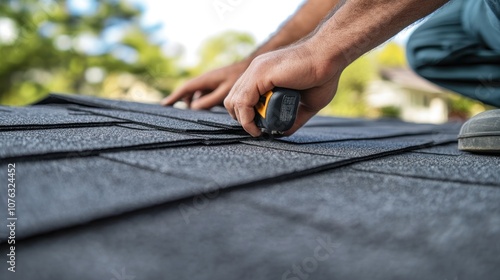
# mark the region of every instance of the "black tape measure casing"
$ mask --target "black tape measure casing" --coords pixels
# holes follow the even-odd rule
[[[300,93],[294,90],[283,88],[276,88],[261,96],[261,99],[259,103],[256,107],[256,114],[255,121],[257,126],[262,129],[263,132],[270,134],[282,134],[293,126],[295,121],[300,100]]]

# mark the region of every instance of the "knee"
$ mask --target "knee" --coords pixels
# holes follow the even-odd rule
[[[423,76],[422,70],[428,67],[434,66],[438,61],[436,56],[437,52],[432,50],[436,44],[436,38],[425,37],[429,35],[426,31],[419,27],[412,33],[408,40],[406,48],[406,54],[407,60],[409,67],[419,75]]]

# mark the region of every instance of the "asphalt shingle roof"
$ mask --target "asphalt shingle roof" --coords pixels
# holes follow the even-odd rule
[[[252,139],[226,114],[219,111],[187,111],[151,105],[78,96],[52,95],[39,104],[23,108],[0,107],[0,161],[5,169],[0,175],[0,182],[7,183],[6,164],[16,162],[17,240],[17,273],[8,272],[5,263],[0,271],[0,279],[338,279],[498,279],[500,274],[500,157],[470,154],[457,151],[456,137],[461,124],[425,125],[394,121],[315,117],[294,136],[275,140]],[[2,222],[7,220],[7,190],[0,192]],[[5,253],[8,246],[2,237],[0,248]],[[9,235],[4,225],[0,230],[1,237]]]

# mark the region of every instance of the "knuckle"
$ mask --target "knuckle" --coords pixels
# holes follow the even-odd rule
[[[239,101],[238,99],[235,103],[234,101],[234,106],[240,108],[244,108],[249,107],[248,103],[244,100],[239,99]]]
[[[270,63],[270,59],[266,56],[259,56],[259,57],[255,59],[252,63],[254,68],[260,69],[263,68],[267,68],[267,67]]]
[[[230,98],[229,96],[225,98],[223,102],[223,103],[227,110],[228,109],[232,106],[231,105]]]

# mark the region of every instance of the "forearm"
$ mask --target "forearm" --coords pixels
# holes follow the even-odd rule
[[[312,32],[319,24],[340,1],[341,0],[307,0],[289,20],[285,22],[275,34],[248,57],[243,61],[248,64],[256,57],[261,54],[289,45],[301,39]]]
[[[384,42],[409,25],[431,13],[449,1],[447,0],[347,0],[343,6],[335,13],[329,16],[309,39],[322,58],[328,60],[332,63],[344,62],[346,66],[365,53]]]

